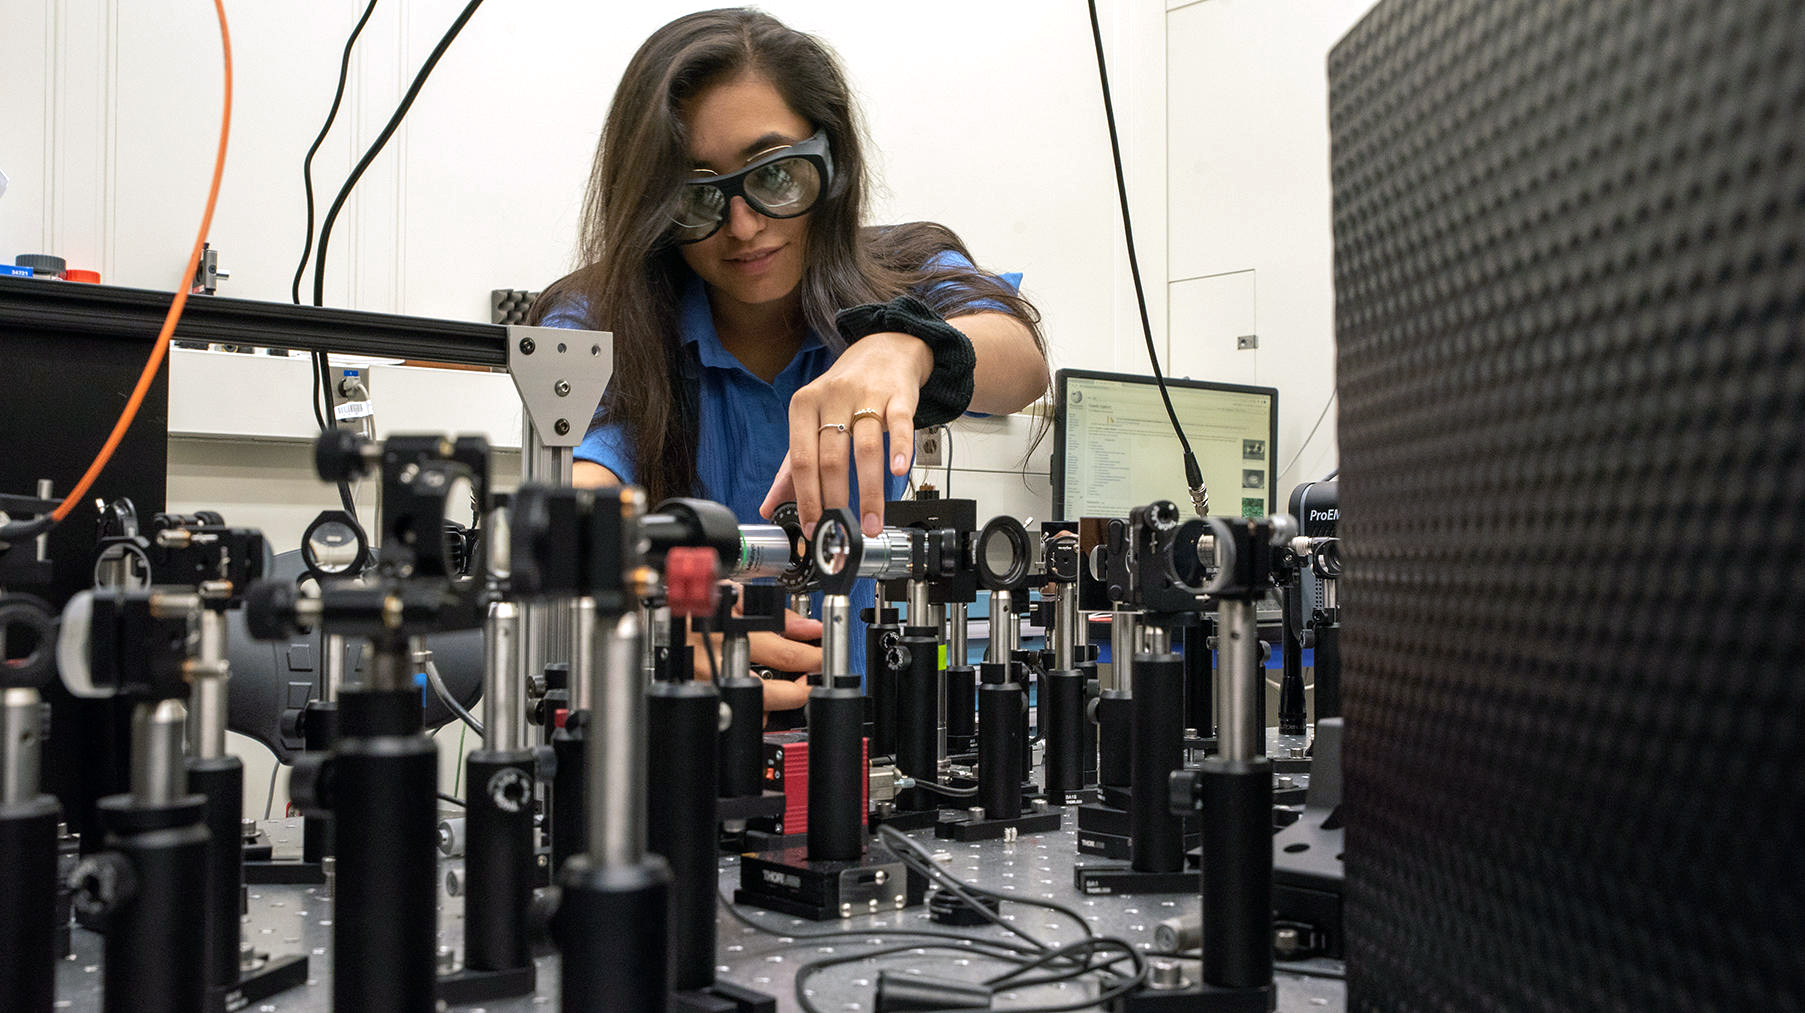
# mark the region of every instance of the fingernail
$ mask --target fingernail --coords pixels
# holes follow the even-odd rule
[[[877,514],[873,512],[866,512],[863,518],[863,525],[864,533],[869,536],[875,536],[881,533],[882,529],[882,524]]]
[[[906,467],[906,456],[898,452],[893,459],[893,470],[900,472]]]

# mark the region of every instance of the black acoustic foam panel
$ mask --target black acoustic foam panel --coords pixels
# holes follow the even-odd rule
[[[1341,454],[1349,973],[1351,1007],[1364,1010],[1800,1010],[1805,1002],[1805,490],[1805,4],[1775,0],[1384,0],[1330,55]]]

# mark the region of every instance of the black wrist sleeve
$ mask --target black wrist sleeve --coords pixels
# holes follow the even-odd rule
[[[919,338],[927,344],[933,356],[933,370],[921,389],[913,424],[919,429],[943,424],[959,417],[968,407],[972,399],[975,355],[970,339],[914,296],[902,295],[888,302],[859,305],[840,311],[836,316],[836,326],[848,345],[872,333],[899,332]]]

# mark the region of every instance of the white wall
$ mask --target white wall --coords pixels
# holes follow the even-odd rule
[[[1282,504],[1297,484],[1323,476],[1336,463],[1335,412],[1321,416],[1334,387],[1333,301],[1326,65],[1327,52],[1376,0],[1169,0],[1166,20],[1168,217],[1166,358],[1174,375],[1265,385],[1280,389],[1278,464],[1282,468],[1275,498]],[[1238,351],[1235,337],[1256,334],[1258,348]],[[1322,426],[1308,446],[1303,442],[1319,417]]]

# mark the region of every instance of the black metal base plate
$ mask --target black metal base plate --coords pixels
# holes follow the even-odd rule
[[[734,895],[734,902],[817,921],[827,921],[921,904],[926,885],[907,873],[907,867],[886,848],[874,843],[859,861],[808,861],[806,848],[792,848],[777,852],[749,853],[742,857],[740,884]]]
[[[245,883],[253,885],[279,884],[288,885],[316,885],[325,883],[325,876],[320,864],[296,860],[275,860],[262,862],[245,861],[244,866]]]
[[[904,832],[925,829],[934,826],[942,814],[939,809],[918,811],[894,811],[886,815],[881,815],[875,812],[868,815],[868,832],[875,835],[880,827],[887,825]]]
[[[1074,867],[1074,885],[1080,892],[1088,895],[1121,894],[1201,893],[1200,873],[1191,869],[1165,873],[1140,872],[1127,865],[1079,865]]]
[[[782,792],[766,791],[759,795],[718,799],[718,820],[746,820],[756,818],[774,818],[782,815],[785,808],[785,796]]]
[[[447,1006],[469,1005],[517,996],[532,995],[536,990],[536,968],[530,964],[522,968],[493,971],[482,971],[465,968],[438,977],[438,997]]]
[[[1014,838],[1023,835],[1060,830],[1063,822],[1063,810],[1036,805],[1017,817],[1000,819],[978,818],[966,813],[942,811],[935,827],[935,837],[963,842]]]
[[[776,1000],[771,996],[724,981],[718,981],[709,989],[672,993],[667,1013],[776,1013]]]
[[[1222,989],[1205,986],[1171,990],[1144,989],[1119,999],[1110,1007],[1113,1013],[1268,1013],[1275,1008],[1276,993],[1272,985],[1254,989]]]
[[[1097,803],[1099,799],[1099,790],[1094,784],[1074,791],[1064,792],[1049,790],[1046,796],[1046,801],[1052,805],[1060,805],[1077,806]]]
[[[205,1006],[207,1013],[232,1013],[306,983],[309,971],[308,958],[303,955],[291,955],[270,959],[260,966],[247,971],[241,971],[240,981],[233,985],[215,987],[208,990]]]

